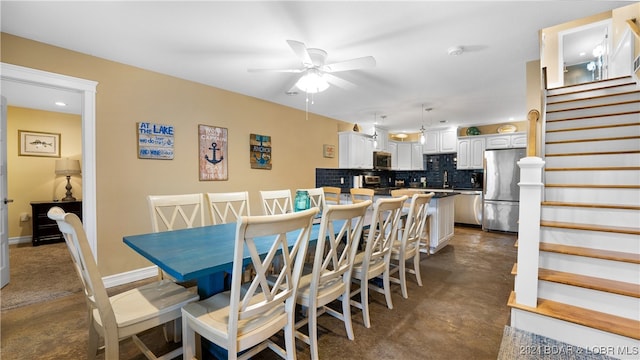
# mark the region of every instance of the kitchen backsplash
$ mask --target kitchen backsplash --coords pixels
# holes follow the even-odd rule
[[[363,175],[377,175],[381,177],[381,187],[394,186],[396,180],[404,180],[405,186],[408,187],[410,182],[421,182],[421,178],[425,177],[428,188],[443,188],[445,170],[447,173],[449,186],[455,188],[474,188],[471,180],[472,174],[477,172],[481,173],[483,170],[456,170],[456,154],[439,154],[435,155],[423,155],[423,170],[406,171],[402,170],[393,170],[389,171],[381,170],[345,169],[316,168],[316,186],[334,186],[339,187],[346,191],[353,186],[353,180],[354,176]]]

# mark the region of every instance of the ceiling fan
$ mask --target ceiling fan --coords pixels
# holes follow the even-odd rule
[[[332,74],[338,72],[374,67],[376,64],[375,58],[371,56],[362,57],[333,63],[326,64],[327,52],[321,49],[313,48],[307,48],[305,44],[301,42],[293,40],[287,40],[288,44],[301,61],[303,67],[291,69],[248,69],[249,72],[271,72],[298,73],[302,74],[288,93],[295,92],[295,87],[307,93],[316,93],[326,90],[330,84],[346,89],[353,87],[354,84]]]

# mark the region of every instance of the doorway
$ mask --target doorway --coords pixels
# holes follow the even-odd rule
[[[602,80],[609,78],[609,65],[611,44],[610,35],[612,23],[610,19],[566,30],[558,33],[558,58],[560,62],[558,67],[560,71],[558,79],[562,79],[563,85],[566,86]]]
[[[0,79],[3,84],[3,96],[7,97],[8,105],[12,105],[12,93],[4,93],[4,84],[16,83],[31,89],[33,94],[43,89],[56,90],[76,93],[80,98],[81,107],[82,147],[82,167],[83,171],[82,182],[83,214],[83,221],[94,257],[97,262],[96,225],[96,173],[95,160],[96,156],[95,149],[95,95],[97,82],[67,76],[8,64],[0,63]],[[6,124],[3,124],[2,132],[7,133]],[[9,194],[0,194],[3,198],[7,198]],[[6,271],[10,270],[8,265]],[[5,236],[9,236],[5,231]]]

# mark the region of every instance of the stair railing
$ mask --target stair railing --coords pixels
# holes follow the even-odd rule
[[[517,262],[517,274],[515,280],[515,289],[516,303],[532,307],[537,307],[539,252],[541,207],[543,189],[542,176],[543,167],[545,162],[539,157],[526,157],[517,162],[520,168],[520,194]]]

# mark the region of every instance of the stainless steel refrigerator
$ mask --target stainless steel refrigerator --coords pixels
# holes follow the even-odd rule
[[[486,150],[484,154],[483,211],[483,219],[482,226],[483,230],[495,230],[513,232],[518,232],[519,204],[519,198],[520,190],[518,184],[520,180],[520,170],[517,163],[520,159],[526,156],[526,149],[501,149],[497,150]]]

